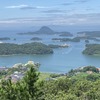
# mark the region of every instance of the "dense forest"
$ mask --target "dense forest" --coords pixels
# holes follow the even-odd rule
[[[84,51],[83,50],[83,54],[92,55],[99,55],[100,53],[100,44],[86,44],[86,47]]]
[[[21,80],[14,83],[10,80],[12,79],[10,78],[6,80],[1,80],[0,85],[0,100],[100,100],[100,74],[95,72],[93,74],[79,73],[75,75],[71,76],[69,76],[67,75],[62,77],[49,79],[47,81],[46,79],[44,80],[41,79],[40,81],[39,77],[40,75],[37,68],[31,64],[27,66],[29,67],[28,71],[24,74],[26,75]],[[87,70],[89,70],[88,68]]]
[[[53,50],[48,46],[44,44],[40,43],[39,43],[33,42],[35,43],[28,43],[19,45],[17,44],[4,43],[0,44],[0,55],[5,55],[18,54],[48,54],[53,53]]]

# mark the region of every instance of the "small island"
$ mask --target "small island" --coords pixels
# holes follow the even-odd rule
[[[52,40],[56,41],[65,42],[69,42],[67,41],[72,42],[80,42],[80,38],[76,37],[72,38],[73,39],[69,38],[52,38]]]
[[[0,39],[2,41],[7,40],[11,40],[10,39],[9,37],[3,37],[1,38]]]
[[[60,45],[49,44],[48,46],[51,48],[55,49],[56,48],[66,48],[70,46],[68,44],[64,44]]]
[[[89,43],[89,40],[87,39],[86,38],[85,43]]]
[[[35,37],[31,38],[31,40],[35,41],[39,41],[42,40],[42,39],[38,37]]]
[[[83,50],[82,54],[83,52],[83,54],[92,55],[100,55],[100,44],[86,44],[86,46],[85,50]]]
[[[63,32],[58,36],[65,37],[72,37],[73,35],[69,32]]]
[[[52,54],[53,52],[53,50],[48,46],[44,44],[35,42],[33,43],[27,43],[19,45],[18,44],[4,43],[0,44],[0,55],[6,55],[19,54]]]

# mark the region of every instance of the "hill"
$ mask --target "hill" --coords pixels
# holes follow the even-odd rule
[[[62,37],[62,35],[67,36],[74,36],[69,32],[57,32],[46,26],[41,27],[38,31],[32,32],[22,33],[18,33],[16,34],[23,35],[27,35],[40,34],[52,35],[57,34],[61,34]]]
[[[37,34],[55,34],[55,32],[53,30],[46,26],[42,26],[44,27],[42,27],[37,31],[33,33]]]
[[[100,74],[98,73],[89,74],[83,73],[77,73],[76,75],[72,76],[65,76],[57,78],[49,78],[44,80],[43,75],[40,77],[38,76],[41,75],[38,71],[38,65],[33,62],[30,62],[24,65],[23,64],[18,66],[19,67],[13,67],[12,69],[8,69],[8,72],[13,73],[13,74],[14,75],[8,78],[7,77],[1,80],[0,85],[0,100],[100,100]],[[12,81],[13,78],[14,80],[15,76],[18,80],[16,81]],[[21,71],[20,73],[18,69],[21,69]],[[38,79],[41,78],[42,76],[42,80],[40,80]],[[25,73],[23,73],[23,70],[25,70]],[[51,77],[52,75],[48,75],[47,77],[49,76]],[[57,76],[58,75],[54,75],[53,73],[53,76]]]

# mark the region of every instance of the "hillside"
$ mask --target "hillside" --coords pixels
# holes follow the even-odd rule
[[[46,73],[47,78],[45,77],[44,79],[44,74],[39,74],[38,69],[38,65],[33,62],[28,62],[27,64],[23,65],[23,64],[16,66],[15,66],[11,69],[8,70],[9,73],[14,73],[10,75],[12,76],[10,77],[11,76],[7,77],[7,76],[1,80],[0,85],[0,100],[99,100],[100,98],[100,73],[95,73],[95,72],[91,74],[80,72],[81,73],[77,73],[71,76],[67,75],[62,75],[62,77],[60,77],[61,75],[54,74],[52,75],[48,74],[48,76]],[[84,69],[86,70],[90,70],[91,68],[91,67],[88,67]],[[18,81],[12,81],[16,76],[17,80]],[[56,76],[55,78],[51,78],[49,77],[53,77]],[[94,67],[92,67],[93,68],[92,70],[94,71]],[[17,69],[17,73],[16,71]],[[71,70],[70,72],[72,72]],[[88,68],[90,69],[87,69]],[[18,70],[19,69],[21,70]],[[20,71],[22,72],[19,72]],[[26,72],[23,72],[24,71]],[[40,78],[42,79],[39,79]]]

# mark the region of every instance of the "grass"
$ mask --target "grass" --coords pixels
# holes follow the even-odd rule
[[[49,76],[54,73],[45,73],[41,72],[39,76],[39,81],[45,80],[51,78],[53,78]],[[60,77],[56,77],[52,79],[57,79],[64,78],[65,80],[66,76],[58,76]]]
[[[41,72],[39,76],[39,80],[41,81],[42,80],[47,80],[45,79],[50,78],[50,74],[52,73],[43,73]]]

